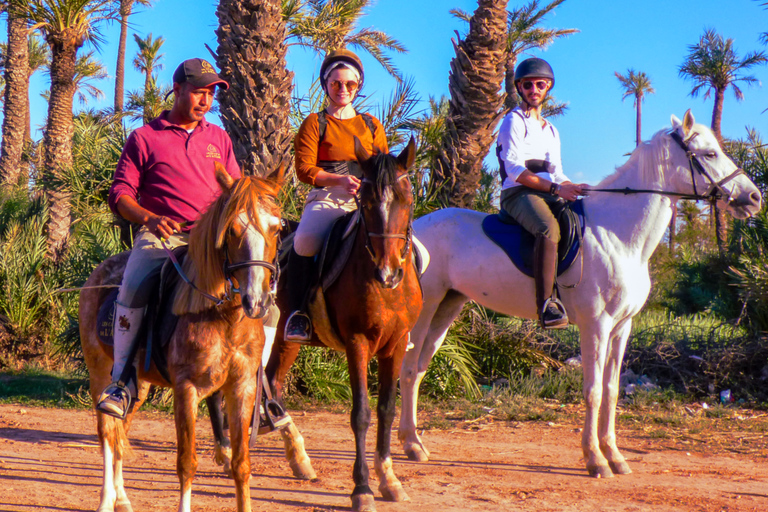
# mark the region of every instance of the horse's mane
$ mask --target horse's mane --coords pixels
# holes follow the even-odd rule
[[[642,142],[632,153],[627,162],[617,168],[615,172],[602,180],[595,188],[609,188],[622,178],[632,172],[636,172],[636,176],[641,180],[644,188],[660,187],[669,168],[670,146],[671,139],[668,130],[662,130],[654,134],[650,141]]]
[[[390,154],[381,152],[371,157],[366,164],[375,174],[372,184],[375,197],[379,199],[382,197],[384,189],[391,186],[395,195],[398,200],[402,201],[406,199],[406,191],[401,188],[396,186],[399,178],[398,171],[397,158]]]
[[[260,209],[274,216],[280,216],[280,210],[275,199],[279,190],[277,185],[270,181],[254,177],[245,177],[236,181],[229,193],[222,193],[208,208],[196,222],[190,233],[189,242],[189,251],[183,265],[185,273],[200,290],[216,297],[223,297],[225,292],[224,259],[222,249],[228,231],[233,225],[241,213],[247,213],[251,225],[261,232],[261,227],[256,218]],[[214,306],[213,302],[186,285],[182,285],[177,291],[173,307],[174,314],[199,313]]]

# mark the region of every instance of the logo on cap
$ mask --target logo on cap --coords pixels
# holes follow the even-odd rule
[[[205,60],[201,59],[201,70],[203,74],[209,74],[207,73],[217,74],[215,70],[210,63],[209,63]]]

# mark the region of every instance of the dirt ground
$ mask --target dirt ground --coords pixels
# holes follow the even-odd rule
[[[581,458],[579,424],[495,423],[452,430],[428,430],[424,436],[433,455],[429,464],[407,461],[393,432],[395,470],[412,501],[400,503],[383,502],[377,492],[376,504],[379,512],[425,512],[507,510],[536,511],[768,511],[768,461],[763,454],[688,452],[636,432],[619,432],[619,444],[635,473],[604,480],[588,478]],[[0,511],[94,511],[98,504],[102,470],[93,412],[0,405]],[[252,453],[252,506],[254,511],[318,511],[349,510],[352,485],[353,442],[346,415],[321,412],[294,414],[319,479],[308,483],[294,479],[284,458],[278,434],[263,436]],[[134,454],[128,461],[125,473],[127,491],[136,511],[175,510],[179,503],[175,470],[175,436],[172,416],[155,412],[139,412],[130,434]],[[199,467],[192,495],[193,511],[235,510],[234,487],[212,460],[212,437],[207,419],[201,418],[197,427]],[[378,485],[372,468],[373,428],[367,438],[374,493]]]

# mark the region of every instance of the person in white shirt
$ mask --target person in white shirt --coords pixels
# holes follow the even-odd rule
[[[501,124],[496,150],[499,161],[502,184],[501,207],[504,211],[535,237],[533,269],[536,292],[536,303],[542,327],[549,329],[562,328],[568,326],[568,318],[564,306],[553,294],[557,264],[557,248],[560,237],[559,223],[552,211],[553,206],[557,209],[566,201],[574,201],[587,190],[587,184],[572,184],[563,173],[560,152],[560,140],[558,130],[541,115],[542,106],[549,91],[553,88],[555,80],[552,68],[546,61],[538,58],[529,58],[520,63],[515,72],[515,85],[521,100],[520,105],[508,113]]]

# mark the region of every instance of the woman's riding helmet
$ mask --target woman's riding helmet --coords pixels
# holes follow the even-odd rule
[[[538,58],[529,58],[522,61],[517,67],[515,71],[514,80],[515,84],[525,78],[545,78],[551,80],[550,90],[554,87],[555,79],[552,68],[545,60]]]
[[[364,71],[362,63],[358,56],[352,51],[345,49],[338,49],[328,53],[323,62],[320,69],[320,79],[323,90],[327,93],[326,85],[327,75],[335,68],[334,64],[341,63],[346,64],[355,69],[360,76],[358,90],[359,91],[363,88],[364,78]]]

